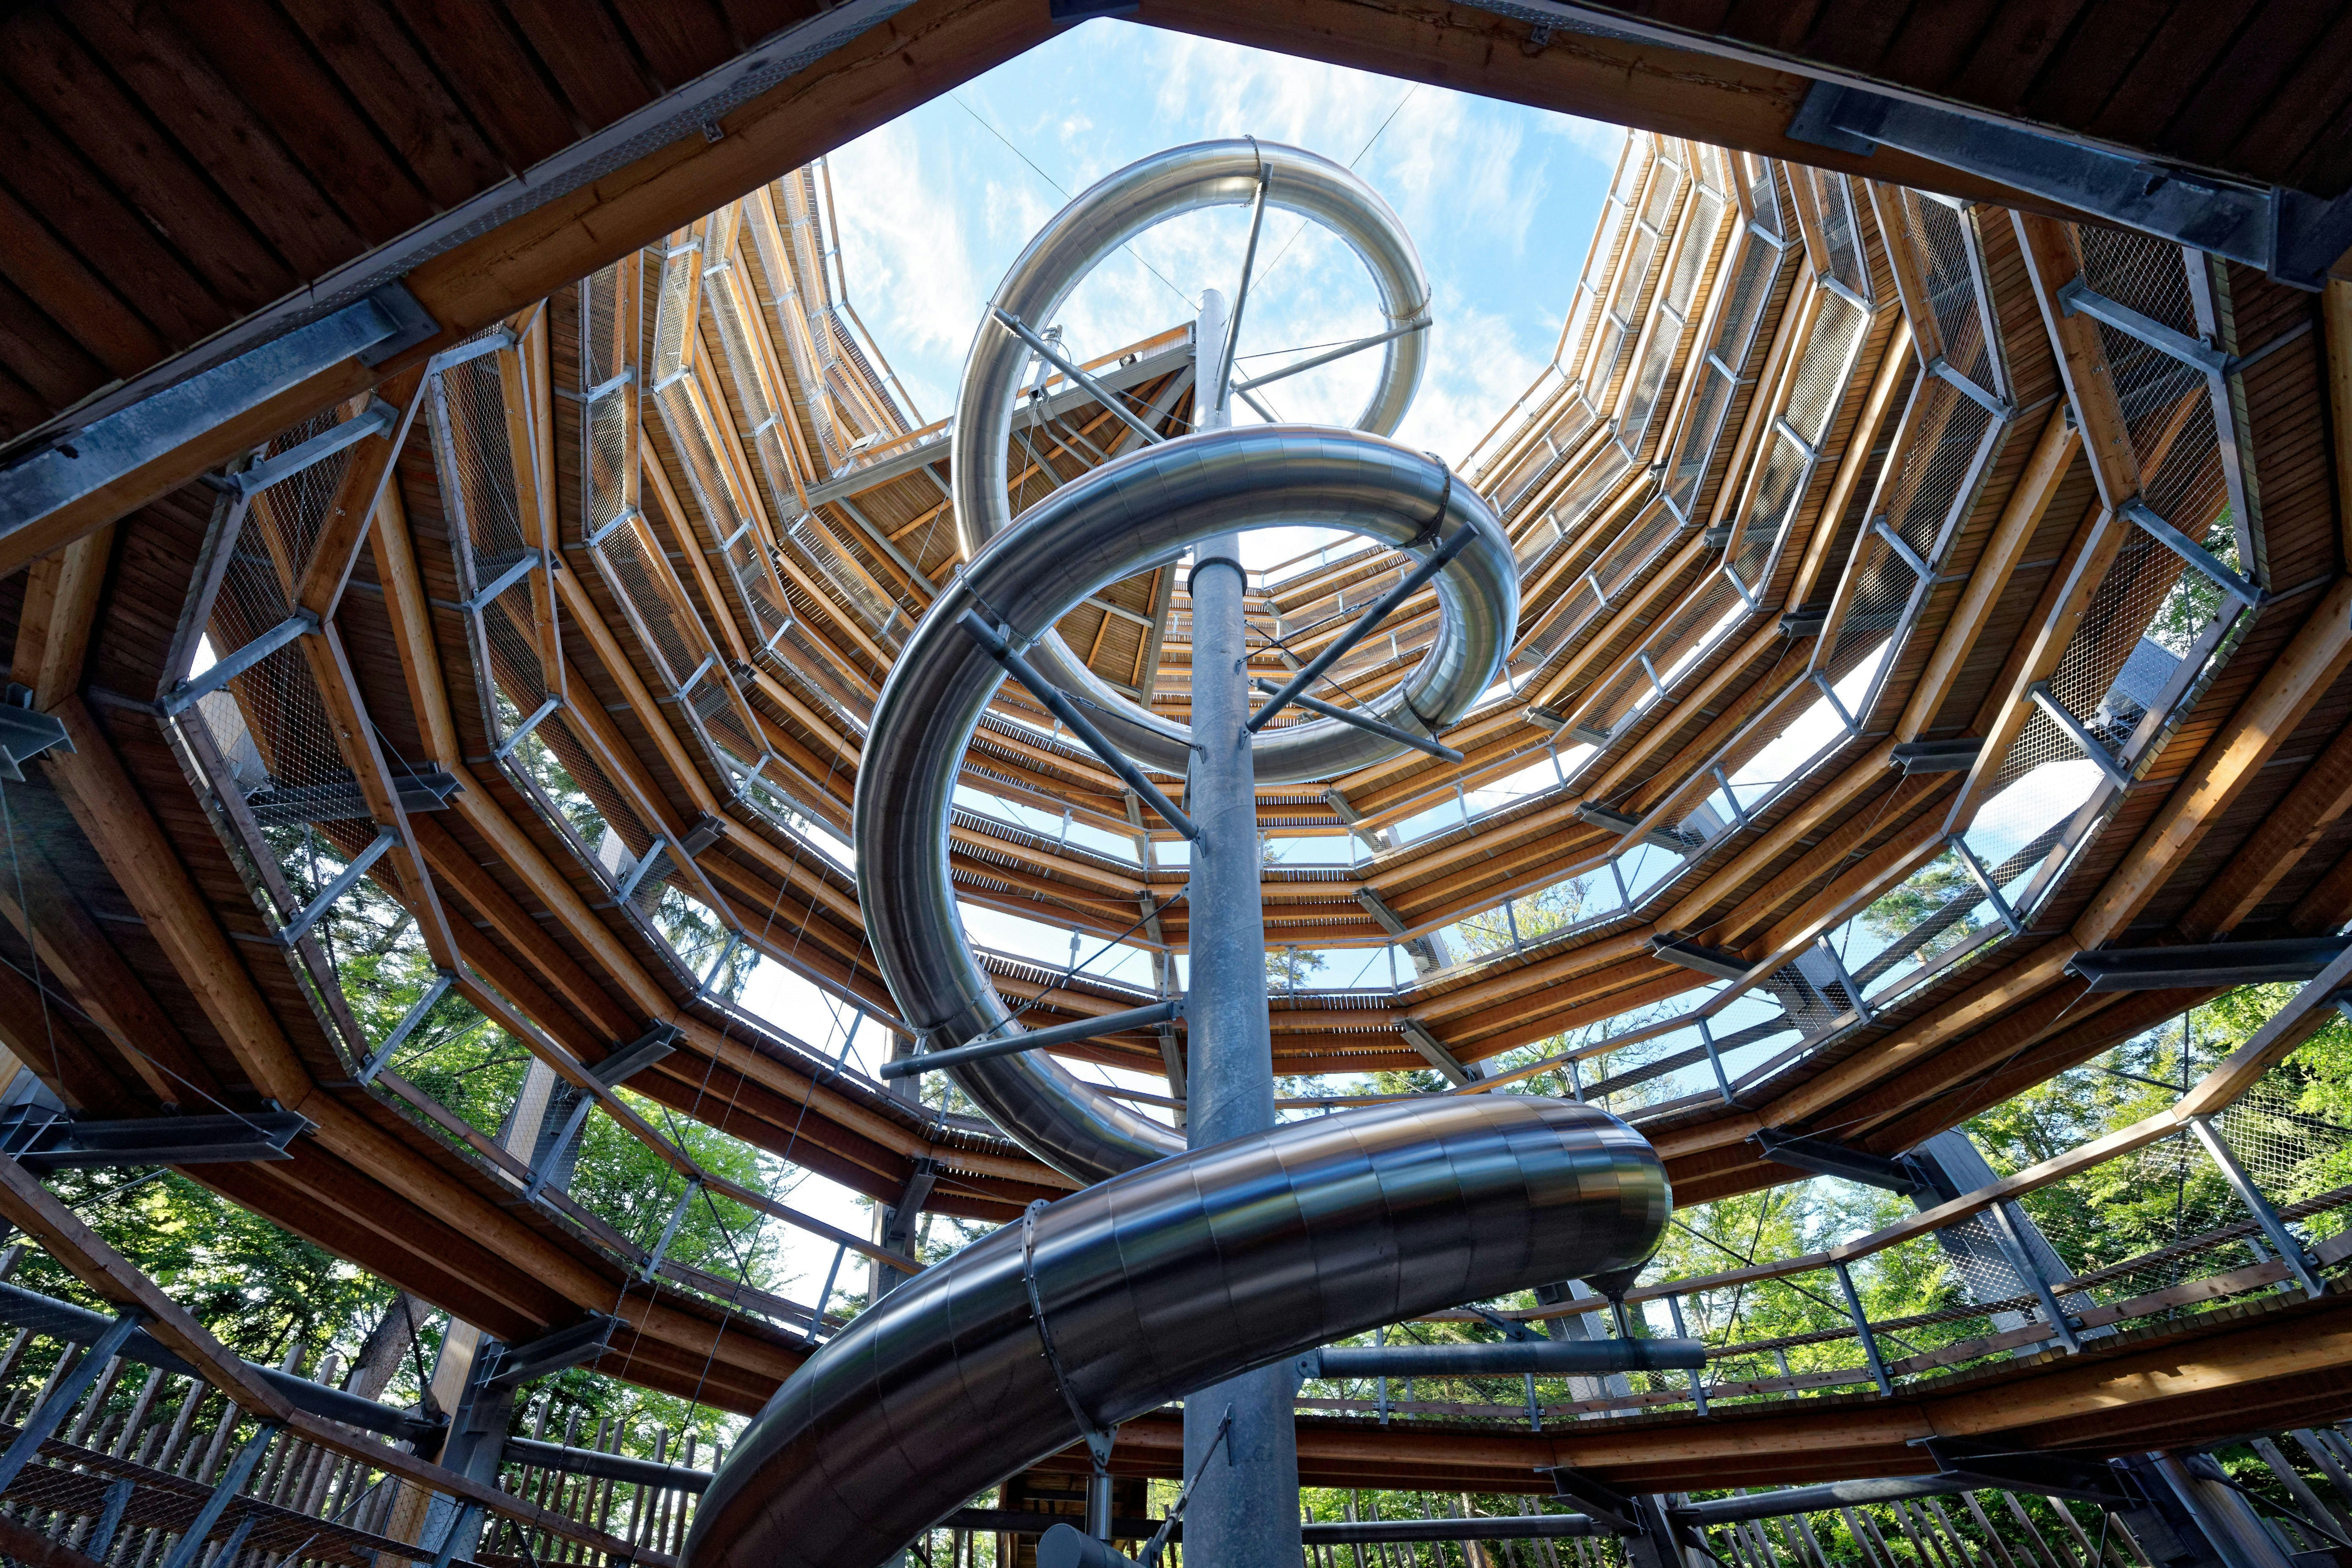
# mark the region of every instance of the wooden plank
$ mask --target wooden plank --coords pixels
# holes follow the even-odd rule
[[[0,185],[0,268],[51,321],[69,325],[79,343],[116,376],[129,376],[147,368],[169,352],[165,341],[108,282],[106,277],[78,256],[12,194]]]
[[[55,321],[5,279],[0,278],[0,362],[51,405],[69,404],[96,390],[106,379],[105,368],[83,348],[65,324]]]
[[[583,125],[599,128],[623,117],[653,97],[653,89],[614,20],[599,6],[592,10],[553,0],[509,0],[504,8]],[[720,63],[713,58],[705,68]]]
[[[2341,731],[2237,849],[2219,875],[2209,881],[2177,923],[2179,931],[2191,942],[2221,940],[2246,921],[2286,876],[2295,870],[2352,805],[2352,726]]]
[[[18,11],[0,35],[0,66],[13,84],[197,272],[212,293],[241,311],[263,305],[297,283],[299,275],[284,256],[260,238],[239,213],[215,193],[214,181],[168,137],[159,133],[141,106],[53,16],[42,10]],[[341,260],[358,241],[343,229],[337,243],[314,251]],[[299,195],[290,191],[275,196],[281,205],[296,205]]]
[[[336,47],[334,37],[315,31],[306,39],[275,7],[250,0],[167,0],[178,37],[203,41],[199,54],[216,69],[359,230],[379,244],[431,217],[436,205],[411,176],[410,162],[428,163],[454,140],[442,125],[425,125],[380,112],[374,124],[352,99],[375,108],[394,92],[430,101],[442,94],[439,83],[414,55],[352,63]],[[431,194],[441,205],[482,188],[502,173],[493,162],[483,166],[489,176],[455,194],[444,189]],[[343,7],[353,28],[366,26],[367,7]],[[335,74],[321,72],[312,46],[320,46]],[[157,20],[149,16],[140,25],[161,31]],[[295,0],[296,14],[310,8],[304,0]]]
[[[33,1568],[104,1568],[96,1559],[47,1535],[29,1525],[12,1519],[0,1519],[0,1552]]]
[[[677,89],[730,56],[734,47],[716,11],[706,6],[663,4],[661,0],[617,0],[614,10],[662,89]],[[759,30],[744,34],[746,39],[764,36]]]
[[[325,274],[386,233],[378,229],[363,236],[338,203],[363,210],[383,198],[373,190],[322,187],[264,121],[265,109],[226,79],[164,6],[112,2],[75,6],[70,24],[108,71],[120,79],[192,163],[203,170],[228,203],[290,268],[304,279]],[[281,79],[262,101],[301,93],[301,88]]]
[[[458,100],[480,126],[507,168],[522,171],[561,152],[572,138],[607,121],[587,119],[550,89],[543,70],[501,10],[480,5],[439,5],[422,0],[396,0],[393,6],[428,57],[433,68],[453,87]]]

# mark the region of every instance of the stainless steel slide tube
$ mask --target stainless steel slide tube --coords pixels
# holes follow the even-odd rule
[[[860,764],[853,826],[866,930],[900,1013],[940,1047],[960,1046],[1005,1024],[1010,1015],[968,946],[949,875],[947,826],[965,747],[1003,671],[956,623],[967,610],[1009,624],[1015,647],[1031,642],[1088,594],[1149,562],[1215,534],[1261,526],[1329,525],[1419,550],[1465,527],[1478,535],[1435,579],[1444,624],[1405,697],[1429,712],[1460,711],[1495,679],[1517,612],[1517,572],[1507,537],[1485,501],[1426,456],[1362,432],[1262,426],[1207,433],[1135,452],[1062,487],[973,558],[914,632],[883,687]],[[1183,1149],[1177,1133],[1083,1084],[1041,1052],[953,1068],[955,1082],[1003,1129],[1045,1162],[1082,1181],[1097,1181]],[[1348,752],[1335,772],[1390,754],[1391,742],[1335,723]]]
[[[1672,1205],[1662,1164],[1647,1142],[1602,1111],[1566,1100],[1494,1095],[1412,1100],[1294,1124],[1169,1159],[1045,1206],[905,1283],[831,1340],[767,1405],[706,1491],[686,1548],[688,1568],[872,1568],[991,1485],[1076,1442],[1082,1427],[1114,1425],[1224,1378],[1403,1317],[1557,1280],[1637,1266],[1654,1250]]]
[[[1349,169],[1297,147],[1238,139],[1171,148],[1118,171],[1076,198],[1040,232],[1010,269],[985,313],[967,359],[955,417],[950,487],[965,553],[972,556],[1010,526],[1008,457],[1011,424],[1029,347],[993,313],[1000,310],[1042,332],[1086,273],[1143,229],[1183,212],[1253,201],[1265,173],[1267,205],[1304,215],[1333,231],[1359,255],[1370,272],[1391,327],[1425,319],[1431,294],[1416,252],[1398,216],[1381,197]],[[1101,725],[1128,754],[1165,773],[1185,773],[1185,729],[1152,715],[1096,677],[1047,629],[1029,656],[1045,675],[1097,710]],[[1288,783],[1328,778],[1400,750],[1394,742],[1349,735],[1337,721],[1319,720],[1260,735],[1255,744],[1260,782]],[[1382,344],[1380,376],[1357,426],[1383,436],[1395,429],[1418,385],[1426,353],[1426,333],[1411,331]],[[1422,700],[1418,710],[1440,724],[1465,710]],[[1223,351],[1220,343],[1200,345],[1203,363]],[[1374,716],[1393,721],[1400,705],[1389,702]]]

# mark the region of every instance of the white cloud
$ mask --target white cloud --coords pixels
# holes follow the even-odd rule
[[[965,235],[965,210],[954,196],[951,173],[935,166],[947,162],[926,145],[916,126],[903,118],[864,136],[831,155],[845,275],[869,329],[927,415],[939,418],[953,405],[953,380],[937,374],[941,362],[958,363],[974,329],[977,309],[986,294]]]

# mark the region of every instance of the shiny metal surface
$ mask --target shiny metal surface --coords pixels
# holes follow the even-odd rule
[[[1010,621],[1017,644],[1029,643],[1087,594],[1147,562],[1222,531],[1307,523],[1341,528],[1402,546],[1467,527],[1479,534],[1436,578],[1442,626],[1416,675],[1371,706],[1391,721],[1411,703],[1425,713],[1459,713],[1494,680],[1517,618],[1517,571],[1506,536],[1486,503],[1428,457],[1362,432],[1284,426],[1210,432],[1135,452],[1064,486],[988,544],[936,601],[893,667],[877,703],[858,773],[853,828],[867,935],[901,1015],[941,1047],[961,1046],[1005,1023],[1010,1015],[968,947],[948,870],[947,822],[965,745],[1003,673],[955,624],[967,610]],[[1041,1052],[953,1068],[956,1083],[1004,1131],[1053,1166],[1083,1181],[1097,1181],[1182,1149],[1175,1131],[1087,1087]],[[1392,752],[1386,739],[1332,722],[1336,743],[1321,748],[1333,773],[1365,765]]]
[[[1276,1125],[1265,962],[1266,947],[1247,670],[1249,640],[1241,535],[1224,532],[1197,542],[1189,581],[1192,612],[1191,769],[1187,799],[1205,829],[1190,856],[1185,1136],[1195,1150],[1267,1131]],[[1186,1515],[1195,1530],[1190,1555],[1224,1568],[1293,1568],[1301,1561],[1294,1383],[1286,1367],[1270,1364],[1192,1392],[1183,1413],[1183,1475],[1196,1478]],[[1223,297],[1211,289],[1196,321],[1200,376],[1212,386],[1223,376],[1222,351],[1234,338]],[[1213,403],[1199,415],[1204,428],[1230,429],[1231,409]],[[1441,549],[1478,537],[1466,528],[1447,536]]]
[[[1637,1265],[1654,1250],[1672,1205],[1661,1162],[1644,1140],[1602,1111],[1569,1101],[1500,1094],[1411,1101],[1300,1122],[1166,1160],[1034,1211],[1034,1276],[1045,1329],[1042,1335],[1024,1273],[1024,1226],[1013,1224],[915,1278],[844,1329],[783,1386],[748,1429],[705,1494],[684,1554],[690,1568],[872,1568],[982,1490],[1077,1439],[1073,1401],[1095,1425],[1115,1424],[1225,1377],[1404,1317],[1556,1280]],[[1068,1384],[1066,1398],[1045,1352],[1045,1333]]]
[[[1391,326],[1423,318],[1431,294],[1413,245],[1393,210],[1351,171],[1300,148],[1242,139],[1171,148],[1116,172],[1075,199],[1034,237],[1001,283],[967,357],[954,424],[950,488],[965,553],[971,557],[1010,526],[1007,457],[1012,418],[1029,349],[993,312],[1001,309],[1042,331],[1088,270],[1140,231],[1180,213],[1252,201],[1262,168],[1269,177],[1267,205],[1304,215],[1337,233],[1365,261]],[[1030,656],[1047,677],[1097,709],[1103,727],[1128,754],[1165,773],[1182,773],[1187,736],[1182,727],[1153,716],[1100,680],[1048,630]],[[1323,779],[1360,764],[1362,736],[1343,742],[1344,726],[1318,720],[1258,737],[1257,777],[1266,784]],[[1380,376],[1357,427],[1384,436],[1395,428],[1416,390],[1426,354],[1426,333],[1409,332],[1382,345]],[[1440,725],[1460,714],[1423,703],[1420,711]],[[1394,742],[1372,758],[1395,754]]]

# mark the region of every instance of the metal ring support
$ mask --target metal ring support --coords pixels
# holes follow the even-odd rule
[[[1114,173],[1076,198],[1034,238],[1009,271],[984,315],[965,365],[954,424],[950,489],[963,552],[971,558],[1010,527],[1008,449],[1028,345],[995,314],[999,310],[1042,331],[1084,277],[1138,233],[1181,213],[1253,202],[1264,179],[1265,204],[1306,216],[1337,234],[1365,262],[1391,328],[1425,317],[1431,291],[1412,240],[1389,204],[1350,170],[1300,148],[1239,138],[1169,149]],[[1183,728],[1153,715],[1106,684],[1049,629],[1028,655],[1048,679],[1105,712],[1105,732],[1130,756],[1164,773],[1182,773],[1191,742]],[[1403,749],[1328,719],[1263,731],[1254,741],[1256,777],[1262,784],[1322,780],[1363,764],[1368,738],[1390,756]],[[1396,429],[1418,386],[1426,357],[1426,333],[1413,331],[1384,344],[1379,377],[1356,427],[1383,436]],[[1138,559],[1129,573],[1157,563]]]
[[[949,872],[948,827],[964,750],[1003,672],[958,626],[961,616],[986,603],[1005,625],[1049,626],[1088,595],[1149,560],[1219,533],[1256,527],[1327,525],[1402,546],[1423,535],[1442,500],[1445,536],[1465,529],[1475,536],[1433,579],[1442,614],[1439,632],[1414,679],[1368,705],[1371,718],[1447,721],[1465,710],[1496,677],[1517,612],[1517,566],[1506,534],[1484,500],[1425,455],[1370,434],[1318,427],[1254,426],[1208,433],[1140,449],[1063,486],[982,550],[940,596],[909,638],[878,698],[858,772],[853,831],[868,939],[902,1016],[933,1021],[938,1038],[968,1042],[1004,1026],[1011,1016],[968,944]],[[967,1063],[949,1070],[962,1091],[1008,1133],[1045,1162],[1080,1181],[1095,1182],[1183,1150],[1181,1135],[1077,1079],[1044,1052]],[[1339,735],[1325,751],[1334,773],[1376,762],[1402,749],[1394,740],[1320,720]]]
[[[1224,554],[1196,558],[1186,576],[1186,589],[1188,594],[1192,593],[1192,584],[1202,572],[1210,566],[1222,565],[1230,567],[1241,574],[1246,584],[1246,567],[1237,558]]]

